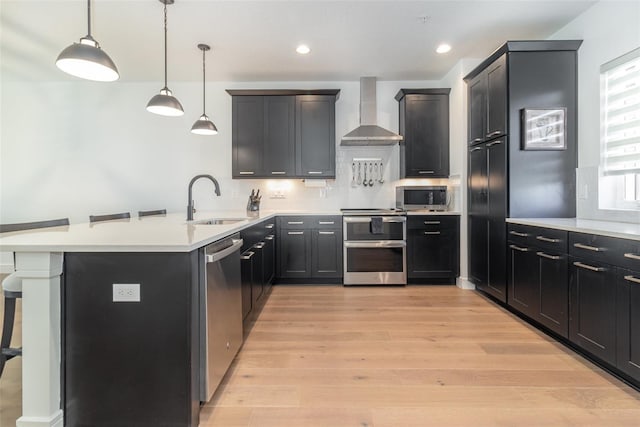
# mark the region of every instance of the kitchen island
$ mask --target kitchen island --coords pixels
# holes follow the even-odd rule
[[[17,421],[17,426],[62,426],[65,401],[63,385],[65,358],[63,336],[62,299],[64,282],[61,277],[71,278],[80,268],[77,263],[70,265],[66,260],[90,259],[104,255],[113,260],[141,268],[145,266],[170,280],[167,274],[175,269],[166,263],[180,259],[177,269],[186,272],[200,248],[238,232],[259,222],[274,217],[276,212],[265,212],[250,218],[243,212],[201,212],[192,223],[185,221],[183,213],[139,219],[121,220],[90,224],[85,223],[47,229],[5,233],[0,238],[1,250],[15,252],[16,272],[23,280],[23,415]],[[192,394],[192,418],[187,425],[197,425],[197,382],[192,377],[188,382],[193,389],[186,392]],[[243,219],[235,222],[220,224],[198,223],[209,218]],[[104,383],[104,393],[118,393],[108,384]],[[123,410],[141,403],[134,401],[124,403]],[[279,212],[278,215],[305,214],[300,212]],[[96,330],[95,335],[108,334],[110,330]],[[192,363],[192,376],[197,376],[196,365]],[[198,278],[190,277],[192,287]],[[102,314],[99,310],[93,317],[99,318]],[[141,292],[144,300],[146,290],[142,287]],[[148,331],[149,336],[161,331]],[[165,366],[164,370],[171,371],[172,366]],[[66,405],[75,403],[67,400]]]

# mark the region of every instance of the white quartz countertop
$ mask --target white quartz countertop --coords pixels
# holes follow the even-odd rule
[[[571,218],[509,218],[505,221],[509,223],[533,226],[577,232],[593,234],[612,237],[636,240],[640,240],[640,224],[629,223],[608,221],[602,221]]]
[[[164,216],[154,216],[92,223],[81,223],[43,229],[0,234],[0,251],[25,252],[189,252],[230,235],[259,222],[277,215],[342,215],[339,211],[316,212],[300,211],[261,211],[257,217],[248,218],[246,211],[220,211],[216,212],[199,212],[194,215],[194,222],[186,222],[185,213],[171,213]],[[198,224],[197,221],[212,218],[246,218],[248,219],[231,224],[220,225]]]
[[[458,211],[439,211],[419,210],[414,210],[410,211],[406,211],[408,216],[421,215],[432,215],[443,216],[448,215],[455,216],[459,216],[462,214]]]

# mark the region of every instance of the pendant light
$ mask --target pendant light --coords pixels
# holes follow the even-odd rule
[[[149,102],[146,107],[147,111],[164,116],[182,116],[184,112],[182,105],[167,87],[167,4],[174,4],[174,0],[158,0],[164,4],[164,81],[165,83],[159,94],[155,95]]]
[[[216,135],[218,132],[216,127],[214,123],[210,120],[206,114],[205,103],[206,94],[205,89],[205,52],[210,51],[210,46],[203,44],[197,44],[198,49],[202,50],[203,58],[203,113],[197,121],[193,125],[191,129],[192,133],[200,135]]]
[[[88,80],[109,82],[117,80],[120,77],[116,66],[109,56],[101,49],[98,43],[91,35],[91,1],[87,0],[88,27],[88,31],[87,35],[81,38],[79,43],[74,43],[63,50],[59,55],[56,61],[56,66],[63,71],[71,75]]]

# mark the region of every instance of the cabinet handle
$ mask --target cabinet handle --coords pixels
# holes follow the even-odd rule
[[[428,170],[430,171],[418,171],[418,174],[433,174],[436,172],[432,170]]]
[[[424,221],[424,224],[427,225],[437,225],[441,223],[440,221]]]
[[[306,173],[314,175],[322,174],[324,172],[318,171],[309,171]]]
[[[501,130],[497,130],[487,134],[486,137],[488,138],[502,134],[502,132]]]
[[[442,233],[439,231],[425,231],[424,234],[427,235],[439,235]]]
[[[274,228],[274,224],[269,224],[265,226],[265,229],[272,229]]]
[[[578,267],[596,272],[602,272],[606,270],[605,268],[601,267],[596,267],[579,262],[574,262],[573,264],[577,267]]]
[[[484,148],[480,147],[475,147],[471,149],[470,152],[479,151],[477,150],[481,150]]]
[[[304,221],[290,221],[286,224],[293,225],[300,225],[304,224]]]
[[[266,237],[265,235],[265,240],[274,240],[275,236],[274,238],[274,235],[267,235]]]
[[[626,258],[628,258],[636,260],[640,260],[640,255],[639,255],[632,253],[625,253],[624,256]]]
[[[625,274],[624,279],[630,282],[637,283],[635,284],[640,284],[640,279],[637,278],[631,275],[626,275]]]
[[[558,260],[562,257],[558,256],[550,255],[543,252],[536,252],[536,256],[537,255],[541,257],[553,260]]]
[[[586,245],[580,243],[576,243],[575,242],[574,247],[591,251],[600,252],[604,250],[602,248]]]
[[[335,221],[319,221],[318,224],[321,225],[334,225],[335,223]]]
[[[254,173],[254,171],[240,171],[239,174],[242,175],[253,175]]]
[[[510,248],[521,252],[527,252],[530,250],[527,248],[525,248],[514,245],[510,245]]]
[[[286,234],[291,235],[301,235],[305,233],[302,231],[290,231]]]
[[[530,235],[527,233],[523,233],[515,231],[510,231],[510,234],[513,235],[520,237],[527,237]]]
[[[540,241],[551,243],[556,243],[560,242],[560,239],[550,238],[549,238],[542,236],[537,236],[536,239]]]
[[[256,244],[253,247],[253,248],[258,249],[263,249],[265,245],[265,243],[264,242],[260,242]]]
[[[502,141],[492,141],[494,142],[487,143],[486,146],[489,147],[493,147],[491,146],[502,144]]]
[[[286,172],[284,171],[272,171],[271,174],[274,175],[286,175]]]
[[[241,255],[240,259],[243,260],[249,260],[253,257],[255,253],[250,251],[249,252],[245,252],[245,253]]]
[[[332,231],[319,231],[319,234],[324,235],[333,235],[336,233]]]
[[[479,137],[481,138],[477,138],[473,139],[472,143],[482,142],[485,139],[483,138]]]

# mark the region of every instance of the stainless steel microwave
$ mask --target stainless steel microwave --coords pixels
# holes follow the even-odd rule
[[[447,186],[398,186],[396,189],[396,208],[406,210],[422,210],[445,211],[447,208]]]

